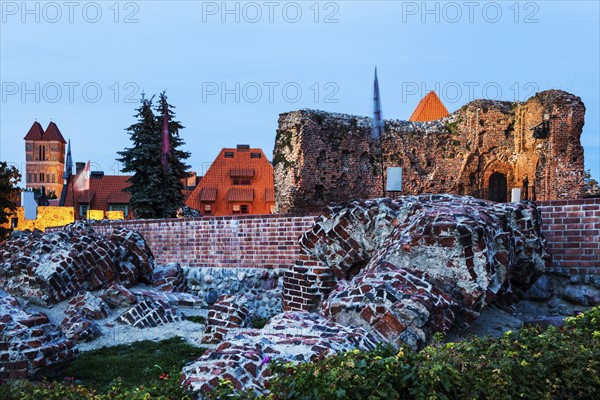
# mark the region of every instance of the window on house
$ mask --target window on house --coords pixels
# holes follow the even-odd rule
[[[51,182],[50,177],[50,173],[47,173],[46,176],[46,182]]]
[[[242,215],[243,214],[248,214],[249,210],[249,206],[247,205],[241,205],[240,207]]]
[[[211,214],[212,212],[212,205],[210,204],[205,204],[204,207],[204,214]]]
[[[270,213],[273,214],[275,213],[275,205],[271,205],[270,208]]]
[[[83,204],[79,206],[79,214],[81,218],[87,218],[87,214],[89,210],[89,205],[87,204]]]
[[[27,173],[27,178],[26,183],[31,183],[32,181],[31,173]]]
[[[26,146],[26,151],[32,151],[33,149],[33,147],[31,143],[27,143]]]
[[[37,183],[38,177],[38,175],[34,173],[33,176],[33,182],[36,183]]]
[[[40,173],[39,176],[40,174],[39,180],[40,182],[44,182],[44,173]]]
[[[109,205],[109,210],[112,211],[123,211],[124,217],[127,217],[128,215],[128,205]]]
[[[52,177],[52,181],[50,182],[55,183],[56,183],[56,176],[53,172]]]
[[[251,154],[251,158],[261,158],[261,153],[257,153],[253,152]]]
[[[33,158],[31,154],[27,154],[26,157],[26,161],[32,161],[32,157]]]
[[[224,155],[225,158],[233,158],[234,156],[234,152],[225,152]]]
[[[251,185],[251,180],[249,179],[244,179],[236,178],[234,179],[233,180],[233,185],[242,185],[246,186]]]
[[[241,206],[239,205],[233,205],[232,208],[232,213],[235,214],[240,214],[241,210]]]

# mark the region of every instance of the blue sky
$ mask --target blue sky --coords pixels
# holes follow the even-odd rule
[[[0,158],[24,168],[23,137],[36,118],[45,127],[52,118],[72,144],[75,161],[92,161],[93,168],[112,174],[120,173],[115,153],[131,144],[124,129],[135,122],[133,116],[142,92],[151,95],[166,89],[170,102],[176,106],[177,117],[186,128],[181,132],[191,156],[192,169],[203,173],[222,147],[233,147],[240,142],[261,148],[271,157],[279,113],[307,108],[371,116],[373,67],[378,66],[384,118],[407,119],[422,96],[435,88],[450,112],[478,97],[523,101],[539,90],[562,89],[580,96],[588,108],[582,137],[587,169],[600,181],[600,52],[599,1],[400,2],[396,1],[262,1],[253,2],[171,1],[24,2],[2,0],[0,38]]]

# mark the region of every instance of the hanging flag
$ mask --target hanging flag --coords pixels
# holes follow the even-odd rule
[[[76,177],[73,184],[74,191],[85,191],[90,190],[90,162],[89,160],[84,168]]]
[[[383,132],[384,127],[382,118],[380,97],[378,80],[377,73],[377,68],[375,68],[374,81],[374,93],[373,97],[374,105],[374,114],[373,119],[372,134],[373,138],[380,140]]]
[[[164,109],[163,120],[163,126],[161,148],[161,164],[166,172],[168,168],[168,158],[170,154],[170,145],[168,125],[168,111],[166,105]]]

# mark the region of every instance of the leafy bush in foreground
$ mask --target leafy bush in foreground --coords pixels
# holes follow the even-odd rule
[[[219,389],[210,394],[210,398],[218,399],[226,397],[241,399],[261,398],[274,400],[291,399],[514,399],[600,399],[600,307],[568,319],[562,328],[551,327],[544,331],[534,328],[522,328],[515,332],[508,331],[500,339],[474,338],[459,343],[443,343],[436,341],[418,353],[406,348],[397,350],[387,346],[367,353],[355,350],[344,354],[320,359],[313,363],[289,364],[274,362],[271,367],[275,377],[265,385],[270,394],[259,396],[252,393],[234,393],[229,383],[224,381]]]
[[[250,392],[235,392],[230,382],[224,381],[218,389],[206,395],[208,399],[253,399],[272,400],[295,399],[509,399],[600,399],[600,306],[576,317],[568,318],[563,328],[550,327],[546,330],[527,328],[507,332],[499,339],[475,338],[459,343],[442,343],[438,340],[418,353],[405,348],[398,350],[391,347],[383,347],[370,352],[352,351],[344,354],[321,358],[312,363],[297,364],[273,362],[269,365],[275,376],[264,385],[269,394],[261,395]],[[34,384],[27,382],[12,383],[0,387],[0,398],[9,400],[58,399],[122,400],[127,399],[193,399],[192,395],[179,385],[179,370],[175,369],[168,373],[163,373],[156,382],[141,387],[130,387],[117,380],[104,392],[100,394],[91,389],[67,382]]]

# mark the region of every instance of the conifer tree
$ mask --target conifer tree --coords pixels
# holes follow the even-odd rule
[[[168,166],[166,170],[162,169],[162,177],[165,183],[162,194],[163,201],[162,208],[164,214],[169,217],[175,217],[177,210],[184,204],[184,196],[182,190],[185,188],[181,180],[189,176],[188,172],[189,166],[184,161],[190,157],[190,153],[180,149],[185,143],[178,132],[185,127],[179,122],[175,118],[174,106],[168,103],[165,91],[159,95],[159,99],[156,110],[156,124],[159,128],[160,133],[159,138],[162,138],[162,127],[164,115],[164,111],[167,110],[167,115],[169,136],[170,150],[168,159]],[[159,153],[160,151],[160,140],[159,142]]]
[[[182,184],[180,180],[187,176],[188,165],[183,162],[190,154],[179,149],[185,142],[179,137],[179,130],[184,127],[174,119],[173,106],[169,105],[164,92],[160,96],[157,111],[166,106],[169,113],[169,132],[171,149],[168,168],[164,169],[160,161],[162,130],[162,110],[158,116],[153,113],[153,97],[149,99],[142,99],[142,104],[137,110],[137,122],[126,129],[129,133],[133,146],[118,153],[121,157],[117,160],[123,164],[123,171],[134,174],[128,181],[130,185],[126,190],[131,193],[130,205],[133,210],[135,218],[165,218],[174,217],[177,211],[183,204]]]
[[[6,224],[9,220],[9,216],[15,211],[16,207],[14,201],[18,199],[20,189],[16,186],[20,179],[20,172],[13,166],[8,166],[7,162],[0,162],[0,241],[4,240],[10,232],[10,230],[2,225]]]

